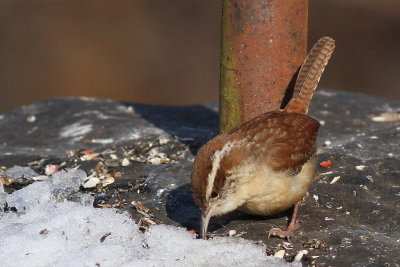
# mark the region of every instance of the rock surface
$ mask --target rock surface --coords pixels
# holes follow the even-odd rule
[[[17,177],[17,173],[7,174],[13,165],[30,166],[38,175],[45,175],[46,169],[76,167],[86,171],[88,175],[99,178],[100,182],[96,187],[81,190],[92,194],[98,207],[117,207],[128,210],[137,221],[143,218],[143,227],[152,222],[183,226],[189,229],[199,230],[199,212],[191,197],[189,181],[194,154],[205,142],[217,134],[218,120],[216,104],[177,107],[134,104],[85,98],[56,98],[25,106],[0,116],[0,166],[5,166],[0,173],[6,192],[11,192],[35,181],[29,177]],[[273,227],[286,227],[288,212],[271,217],[257,217],[236,213],[214,220],[209,227],[211,235],[228,235],[231,229],[243,237],[264,243],[269,254],[282,249],[286,250],[285,258],[291,260],[299,251],[306,249],[309,253],[303,256],[303,262],[320,265],[337,265],[371,266],[394,265],[400,263],[400,154],[399,148],[400,132],[400,102],[334,90],[320,89],[314,98],[310,114],[321,122],[318,157],[318,162],[331,161],[331,166],[319,168],[320,178],[314,183],[309,196],[300,210],[301,228],[290,244],[274,238],[268,240],[266,232]]]

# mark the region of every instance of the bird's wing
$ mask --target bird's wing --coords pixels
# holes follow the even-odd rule
[[[253,157],[268,162],[269,166],[275,171],[282,171],[293,173],[300,172],[302,164],[306,163],[315,152],[315,146],[319,125],[318,121],[308,116],[303,114],[280,112],[274,112],[266,113],[249,122],[242,125],[232,134],[241,136],[243,138],[245,135],[249,140],[250,145],[244,154],[242,158],[249,158]]]

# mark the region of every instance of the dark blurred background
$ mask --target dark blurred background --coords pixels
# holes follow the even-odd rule
[[[190,104],[218,100],[220,26],[221,2],[217,0],[80,0],[0,0],[0,112],[4,112],[24,104],[56,96],[90,96],[135,102],[161,104]],[[337,49],[321,82],[321,86],[400,99],[400,0],[310,0],[309,19],[309,47],[320,37],[327,35],[336,38]]]

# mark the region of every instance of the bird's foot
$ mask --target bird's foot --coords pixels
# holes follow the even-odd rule
[[[273,228],[269,231],[268,238],[275,236],[283,239],[287,239],[288,241],[294,236],[294,232],[300,227],[299,223],[296,221],[295,223],[291,223],[286,230],[283,230],[279,228]]]

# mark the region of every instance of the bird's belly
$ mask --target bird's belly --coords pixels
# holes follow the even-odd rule
[[[304,165],[300,173],[294,176],[283,173],[264,172],[266,171],[264,169],[261,176],[258,171],[254,178],[241,185],[241,190],[240,190],[245,198],[244,203],[237,209],[241,211],[249,214],[266,216],[275,214],[288,209],[302,199],[307,193],[314,178],[315,170],[315,159],[312,159]]]
[[[249,214],[267,216],[275,214],[282,211],[286,210],[294,205],[303,198],[307,194],[307,190],[299,192],[296,192],[296,194],[288,194],[283,192],[279,195],[271,194],[268,196],[262,196],[254,197],[248,200],[245,204],[238,208],[238,210]]]

